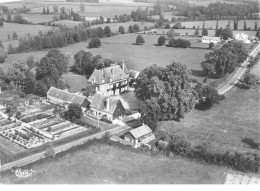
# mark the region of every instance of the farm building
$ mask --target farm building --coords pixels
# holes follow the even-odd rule
[[[221,42],[221,41],[220,37],[215,37],[207,36],[203,36],[202,39],[202,43],[211,43],[209,42],[217,43]]]
[[[122,118],[125,114],[125,109],[122,104],[122,103],[119,99],[113,98],[107,96],[101,95],[103,94],[96,93],[94,96],[93,100],[91,102],[89,111],[86,113],[95,117],[99,117],[112,121],[116,119],[122,119]]]
[[[124,134],[124,140],[135,144],[136,147],[138,147],[138,144],[142,143],[145,144],[155,139],[155,138],[154,134],[153,134],[151,129],[145,124],[144,124],[141,126],[131,130],[128,132]]]
[[[84,96],[79,95],[74,93],[71,93],[65,90],[58,89],[54,87],[52,87],[48,90],[47,95],[47,101],[48,101],[52,103],[62,105],[66,107],[71,103],[78,104],[84,109],[82,110],[86,110],[87,107],[88,109],[89,103],[88,99]]]
[[[248,35],[243,33],[239,34],[236,34],[235,39],[239,41],[241,41],[247,44],[251,43],[251,41],[249,39]]]
[[[95,69],[88,81],[95,85],[96,89],[96,92],[107,96],[114,95],[119,95],[119,94],[128,90],[128,81],[129,75],[124,72],[126,70],[125,67],[126,67],[124,63],[123,62],[122,67],[122,68],[118,65],[113,65],[109,67],[99,70]]]

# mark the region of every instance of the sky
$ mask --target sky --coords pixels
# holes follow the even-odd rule
[[[19,0],[0,0],[0,3],[10,2],[17,1]]]

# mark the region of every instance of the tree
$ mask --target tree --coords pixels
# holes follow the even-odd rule
[[[199,34],[199,29],[197,28],[194,33],[194,35],[198,36]]]
[[[180,29],[182,26],[180,22],[179,22],[175,23],[176,24],[172,27],[175,29]]]
[[[50,158],[54,159],[56,155],[54,148],[52,144],[49,144],[49,146],[46,150],[45,155],[46,157],[50,157]]]
[[[194,88],[194,89],[197,93],[198,97],[198,101],[195,107],[196,109],[203,110],[209,109],[215,104],[217,104],[224,99],[224,97],[223,95],[219,95],[217,91],[213,88],[209,86],[205,86],[198,82]]]
[[[66,72],[67,72],[68,62],[68,58],[58,50],[56,49],[50,49],[47,54],[42,58],[37,66],[37,70],[36,68],[37,73],[36,77],[39,81],[39,79],[43,79],[47,77],[50,77],[52,71],[52,65],[55,67],[58,72],[59,76]]]
[[[125,32],[125,30],[123,26],[120,26],[119,28],[119,32],[122,34],[126,33]]]
[[[14,23],[25,24],[27,23],[27,21],[23,19],[24,18],[20,15],[15,15],[13,19],[13,21]]]
[[[249,85],[256,85],[259,80],[255,74],[251,74],[248,72],[247,72],[243,80],[243,82],[244,82]]]
[[[138,35],[136,39],[136,44],[141,44],[145,43],[145,42],[142,36],[140,35]]]
[[[244,22],[244,29],[246,32],[247,29],[247,25],[245,20]]]
[[[209,49],[212,49],[214,47],[214,43],[212,42],[210,42],[209,45]]]
[[[81,2],[79,6],[81,11],[84,12],[85,12],[86,8],[85,3],[83,2]]]
[[[35,94],[37,82],[33,73],[31,72],[30,71],[26,77],[25,82],[24,92],[27,94]]]
[[[109,26],[106,26],[104,29],[104,34],[106,37],[110,37],[112,34],[111,30]]]
[[[256,32],[258,28],[257,27],[257,22],[255,22],[255,30]]]
[[[12,23],[12,18],[10,13],[7,14],[7,18],[6,22],[10,23],[11,21]]]
[[[164,45],[166,41],[166,37],[164,36],[160,36],[158,40],[158,44],[159,46],[163,46]]]
[[[257,36],[260,40],[260,31],[258,30],[257,29],[256,38]]]
[[[140,30],[139,25],[138,24],[134,24],[133,28],[134,32],[139,32]]]
[[[225,41],[226,40],[229,38],[233,38],[233,32],[230,26],[227,26],[223,31],[221,35]]]
[[[81,74],[85,74],[86,76],[90,76],[94,70],[94,63],[93,65],[94,60],[93,56],[90,52],[86,52],[82,50],[75,54],[74,59],[74,64],[73,68],[75,71],[76,72]]]
[[[166,33],[168,34],[166,34],[169,39],[174,38],[175,34],[174,30],[172,29],[171,29]]]
[[[99,24],[103,24],[104,22],[104,18],[101,16],[100,15]]]
[[[16,32],[14,30],[13,35],[13,39],[18,39],[18,36]]]
[[[64,116],[66,120],[68,120],[72,122],[74,122],[81,118],[82,116],[82,110],[80,105],[79,104],[75,104],[73,103],[68,106],[68,111],[66,111]]]
[[[50,14],[49,7],[47,5],[47,9],[46,14]]]
[[[14,54],[15,53],[15,49],[13,47],[11,43],[9,43],[8,48],[8,54]]]
[[[46,11],[44,6],[43,9],[43,14],[46,14]]]
[[[1,18],[0,19],[0,27],[3,27],[4,25],[4,24]]]
[[[34,57],[33,56],[29,56],[28,58],[27,56],[26,64],[28,65],[29,69],[31,69],[36,66],[35,65]]]
[[[184,118],[185,114],[193,109],[195,105],[196,101],[196,93],[192,88],[190,76],[190,72],[185,65],[180,64],[173,62],[174,63],[165,67],[167,68],[158,67],[156,64],[144,69],[141,73],[137,81],[135,92],[136,97],[143,103],[143,109],[141,110],[144,120],[151,120],[148,124],[152,124],[159,120],[179,120],[180,118]]]
[[[133,27],[134,26],[130,25],[128,31],[130,32],[128,33],[133,33],[134,31]]]
[[[91,40],[88,45],[88,48],[97,48],[101,46],[101,42],[99,38],[95,38],[91,39]]]
[[[222,27],[221,28],[216,30],[215,32],[215,36],[218,37],[222,37],[223,30]]]
[[[166,29],[170,29],[170,24],[167,23],[165,26]]]
[[[107,23],[111,23],[111,18],[107,18]]]
[[[202,30],[202,36],[207,36],[208,34],[208,30],[204,28]]]
[[[218,19],[216,25],[216,31],[218,28]]]
[[[59,6],[60,5],[57,4],[53,5],[53,12],[54,14],[58,14],[59,12]]]

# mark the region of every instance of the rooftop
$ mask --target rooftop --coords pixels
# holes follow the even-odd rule
[[[147,125],[143,124],[143,125],[130,131],[131,135],[135,138],[136,138],[136,139],[148,134],[152,132],[152,131]]]

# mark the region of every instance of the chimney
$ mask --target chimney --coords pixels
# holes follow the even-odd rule
[[[122,61],[122,68],[123,72],[125,68],[125,64],[123,59]]]

